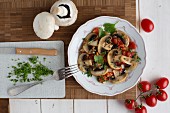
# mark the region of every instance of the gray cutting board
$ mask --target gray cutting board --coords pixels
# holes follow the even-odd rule
[[[28,58],[32,56],[28,55],[24,55],[10,54],[3,54],[1,50],[0,57],[0,98],[61,98],[65,97],[65,80],[59,81],[51,80],[53,81],[48,81],[33,87],[20,94],[16,96],[9,96],[7,93],[7,89],[13,86],[13,82],[12,84],[7,77],[9,72],[12,70],[11,66],[17,64],[17,62],[26,61],[28,61]],[[60,68],[63,68],[65,63],[64,62],[64,43],[61,41],[36,41],[34,42],[6,42],[0,43],[0,47],[11,47],[30,48],[40,48],[53,49],[57,49],[58,51],[58,55],[56,56],[39,56],[39,58],[43,64],[55,71],[56,70]],[[12,59],[19,59],[17,58],[21,59],[18,61],[12,61]],[[46,57],[46,61],[44,63],[43,58]],[[17,85],[24,84],[26,83],[17,83]],[[6,68],[9,67],[11,68]]]

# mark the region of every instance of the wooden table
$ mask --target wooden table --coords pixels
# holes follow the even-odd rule
[[[43,11],[49,11],[49,10],[52,5],[56,0],[1,0],[0,3],[0,41],[2,42],[29,41],[40,41],[40,39],[36,36],[34,32],[33,33],[32,24],[33,20],[36,15],[37,14]],[[88,20],[102,15],[109,16],[116,16],[127,20],[133,24],[134,25],[136,25],[136,1],[134,0],[73,0],[73,1],[77,6],[79,12],[77,21],[74,25],[67,27],[62,27],[56,32],[53,35],[49,40],[49,41],[54,40],[63,40],[65,44],[65,58],[66,66],[68,65],[67,62],[67,48],[72,36],[79,26]],[[72,76],[71,78],[67,79],[66,82],[66,95],[65,99],[116,99],[135,98],[136,96],[136,86],[133,88],[122,94],[117,95],[113,97],[109,97],[96,95],[88,92],[81,87],[74,79]],[[2,102],[4,100],[0,100],[0,105]]]

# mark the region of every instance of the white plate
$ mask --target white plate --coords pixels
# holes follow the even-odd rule
[[[77,82],[85,89],[90,92],[101,95],[110,96],[111,96],[122,93],[127,90],[131,88],[136,84],[140,77],[142,73],[146,63],[146,53],[145,49],[144,42],[141,36],[137,31],[135,27],[127,21],[116,17],[102,16],[94,19],[90,20],[84,24],[80,26],[73,36],[68,48],[68,61],[69,65],[77,64],[78,55],[79,49],[82,43],[82,38],[86,37],[88,33],[90,33],[94,27],[102,26],[105,23],[114,23],[118,21],[120,21],[116,24],[116,28],[121,30],[125,32],[126,34],[130,36],[130,37],[137,45],[137,50],[138,54],[141,59],[141,62],[134,71],[131,72],[125,82],[123,82],[119,84],[114,84],[114,85],[108,82],[108,83],[103,84],[98,82],[94,76],[92,77],[87,77],[87,75],[82,74],[82,72],[81,71],[73,75]]]

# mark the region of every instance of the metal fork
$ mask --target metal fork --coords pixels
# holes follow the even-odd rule
[[[59,69],[53,73],[53,76],[49,78],[42,81],[28,84],[20,85],[12,87],[7,90],[8,95],[13,96],[15,96],[34,86],[42,83],[46,81],[53,80],[57,80],[57,81],[65,79],[71,76],[72,76],[72,74],[76,73],[80,70],[77,68],[77,64],[74,64],[76,65],[72,65],[64,68]]]

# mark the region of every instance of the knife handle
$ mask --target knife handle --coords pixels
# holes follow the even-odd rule
[[[52,56],[56,56],[57,54],[57,50],[55,49],[49,49],[35,48],[16,48],[16,54],[20,54],[31,55],[43,55]]]

